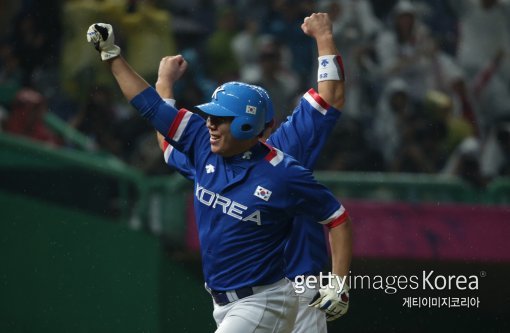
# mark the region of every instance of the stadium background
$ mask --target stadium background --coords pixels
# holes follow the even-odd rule
[[[363,33],[361,26],[390,30],[397,7],[409,14],[410,9],[393,1],[335,1],[300,1],[60,1],[5,1],[1,3],[0,104],[0,206],[0,332],[195,332],[214,331],[210,299],[204,289],[191,208],[191,184],[165,168],[152,130],[125,104],[103,65],[82,36],[91,21],[117,22],[119,38],[126,56],[136,69],[154,83],[159,57],[181,51],[192,65],[176,91],[178,103],[186,107],[207,98],[210,90],[223,80],[238,78],[263,83],[285,111],[313,81],[313,45],[295,34],[297,24],[306,12],[352,8],[354,2],[370,7],[373,15],[364,14],[364,25],[338,15],[338,45],[351,72],[351,100],[318,166],[317,178],[329,186],[349,208],[354,222],[355,241],[352,273],[358,275],[420,275],[423,270],[445,275],[479,275],[480,290],[401,291],[391,296],[380,290],[354,289],[348,316],[330,324],[330,332],[438,332],[461,331],[508,332],[509,322],[510,194],[509,155],[500,136],[505,137],[508,94],[493,87],[500,78],[506,85],[504,61],[498,54],[474,72],[458,56],[463,19],[447,1],[415,1],[411,12],[425,24],[441,50],[463,74],[445,73],[469,83],[471,104],[454,107],[459,91],[435,86],[426,91],[400,89],[416,104],[416,113],[426,119],[426,132],[413,116],[406,119],[414,148],[428,153],[425,160],[412,160],[409,154],[385,151],[387,140],[377,141],[374,119],[386,119],[380,104],[385,89],[399,81],[386,80],[370,66],[383,66],[377,52],[379,33]],[[451,119],[468,121],[471,131],[450,131],[461,135],[456,146],[434,158],[434,146],[446,144],[445,136],[436,135],[448,122],[442,124],[428,113],[451,108]],[[472,308],[407,308],[402,298],[409,297],[479,297],[480,306]],[[492,133],[500,133],[496,173],[484,164],[491,156],[487,151]],[[224,52],[224,45],[238,45],[232,49],[249,52]],[[418,139],[424,136],[445,140],[433,143]],[[276,78],[266,77],[268,70],[280,73]],[[257,44],[251,44],[249,36],[256,36]],[[457,163],[455,168],[447,168],[448,162]]]

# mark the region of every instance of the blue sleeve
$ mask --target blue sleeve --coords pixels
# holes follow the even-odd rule
[[[310,89],[302,98],[290,117],[269,137],[268,143],[296,159],[301,164],[307,168],[313,169],[319,155],[341,114],[341,112],[325,102],[315,90]]]
[[[318,183],[313,176],[311,171],[296,163],[286,170],[287,184],[289,205],[292,209],[294,215],[307,217],[322,224],[327,224],[339,216],[343,214],[345,210],[339,201],[335,197],[331,191],[321,184]]]
[[[187,157],[181,152],[175,149],[170,145],[168,144],[164,152],[164,158],[167,165],[178,172],[183,176],[189,180],[194,181],[195,177],[195,169],[192,165]]]
[[[158,132],[162,134],[171,145],[184,154],[192,165],[195,165],[196,158],[200,156],[202,152],[209,149],[207,129],[205,125],[205,121],[199,116],[191,112],[184,109],[178,110],[163,101],[157,93],[152,87],[149,87],[136,96],[131,100],[131,104],[137,109],[139,113],[151,123]]]

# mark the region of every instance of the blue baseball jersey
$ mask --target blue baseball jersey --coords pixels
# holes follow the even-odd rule
[[[132,105],[178,150],[186,155],[191,167],[195,170],[194,197],[194,207],[200,242],[204,276],[207,284],[213,290],[224,291],[249,286],[263,285],[275,282],[285,276],[285,263],[283,253],[295,216],[306,216],[312,220],[326,225],[342,216],[343,208],[330,191],[315,181],[310,171],[302,166],[293,158],[270,146],[259,143],[246,152],[229,158],[225,158],[211,152],[208,131],[202,118],[184,109],[178,111],[163,101],[153,88],[148,88],[131,100]]]
[[[314,89],[310,89],[302,98],[290,117],[268,138],[268,143],[293,157],[306,168],[313,169],[320,152],[336,123],[341,113],[324,101]],[[327,245],[323,226],[305,217],[295,217],[290,238],[285,248],[286,276],[292,279],[299,275],[317,275],[327,264],[329,260],[327,253]],[[193,180],[195,172],[187,158],[184,154],[176,150],[165,141],[164,148],[164,157],[167,164],[188,179]]]

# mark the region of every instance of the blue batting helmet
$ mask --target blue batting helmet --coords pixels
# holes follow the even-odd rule
[[[251,85],[239,82],[229,82],[222,85],[215,90],[209,103],[202,104],[197,106],[200,110],[209,115],[225,117],[226,116],[234,118],[231,124],[231,132],[234,137],[238,139],[247,139],[255,137],[261,133],[264,128],[265,124],[267,109],[266,99],[263,95],[260,90]]]
[[[264,98],[264,99],[266,103],[266,108],[265,123],[268,124],[273,120],[274,116],[274,111],[273,104],[267,91],[267,90],[259,86],[253,85],[252,85],[255,89],[259,91]]]

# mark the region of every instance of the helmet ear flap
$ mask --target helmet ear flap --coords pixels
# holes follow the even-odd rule
[[[243,140],[252,138],[258,136],[259,133],[264,126],[264,118],[258,118],[256,122],[252,117],[244,116],[238,116],[233,119],[230,128],[232,134],[236,139]]]

